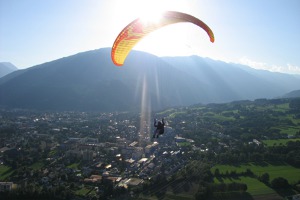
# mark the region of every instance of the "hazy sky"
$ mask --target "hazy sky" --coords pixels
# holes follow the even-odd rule
[[[230,62],[247,64],[253,67],[289,73],[300,73],[300,0],[294,0],[10,0],[0,0],[0,62],[11,62],[19,68],[25,68],[85,51],[107,47],[111,47],[118,34],[129,22],[146,13],[156,10],[174,10],[188,13],[202,20],[213,30],[215,37],[215,43],[210,43],[209,38],[203,30],[189,23],[184,23],[171,25],[151,34],[138,44],[134,49],[149,52],[159,56],[197,55]]]

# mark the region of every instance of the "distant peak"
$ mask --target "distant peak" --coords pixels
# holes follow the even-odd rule
[[[5,67],[12,70],[17,70],[18,68],[16,66],[9,62],[0,62],[0,66],[1,68]]]

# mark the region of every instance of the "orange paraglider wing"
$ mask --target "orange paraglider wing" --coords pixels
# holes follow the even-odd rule
[[[211,29],[203,22],[197,18],[188,14],[183,13],[175,11],[168,11],[163,14],[158,22],[153,22],[145,21],[141,18],[136,19],[129,24],[120,32],[113,45],[111,53],[111,57],[114,64],[118,66],[122,66],[127,56],[133,47],[144,37],[148,34],[164,26],[176,23],[183,22],[189,22],[194,24],[200,27],[205,30],[209,37],[211,42],[214,42],[214,35]]]

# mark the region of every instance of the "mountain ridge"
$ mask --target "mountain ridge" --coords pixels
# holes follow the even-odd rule
[[[21,108],[43,110],[117,111],[162,109],[173,106],[183,106],[201,103],[220,103],[246,99],[253,100],[259,98],[270,98],[278,96],[296,89],[295,85],[300,85],[300,79],[295,78],[291,79],[292,76],[286,75],[265,75],[256,71],[251,73],[235,65],[196,56],[182,57],[158,57],[145,52],[131,51],[123,67],[116,67],[110,59],[110,48],[104,48],[80,53],[31,67],[27,69],[16,71],[0,79],[0,105],[9,108]],[[273,81],[274,77],[289,84],[285,86]]]
[[[282,98],[299,98],[300,96],[300,90],[294,90],[288,93],[283,95]]]
[[[12,72],[18,70],[18,68],[16,66],[9,62],[0,62],[0,78],[3,77]]]

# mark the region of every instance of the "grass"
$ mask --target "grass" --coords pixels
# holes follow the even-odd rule
[[[170,200],[191,200],[195,199],[195,196],[193,196],[197,193],[199,185],[197,184],[189,184],[189,188],[188,191],[184,191],[183,187],[180,184],[175,186],[176,192],[175,194],[174,191],[172,188],[172,186],[170,186],[164,191],[162,196],[157,198],[156,193],[157,192],[163,192],[159,189],[158,188],[156,192],[152,192],[150,195],[145,195],[142,193],[139,194],[139,198],[137,199],[151,200],[155,200],[159,199]]]
[[[230,116],[224,116],[226,115],[224,111],[223,114],[217,114],[213,112],[206,112],[204,115],[204,117],[208,117],[208,118],[220,121],[224,122],[222,121],[234,121],[235,119],[234,117]]]
[[[276,127],[273,128],[278,128],[282,134],[294,135],[298,132],[300,131],[300,126],[298,125],[280,125]]]
[[[268,173],[270,177],[270,181],[271,181],[275,178],[280,177],[287,179],[290,184],[297,183],[300,179],[300,169],[294,167],[290,165],[283,163],[277,163],[271,164],[264,162],[257,164],[252,163],[240,165],[239,166],[227,165],[218,165],[214,166],[211,170],[213,174],[216,168],[218,168],[221,173],[225,174],[227,170],[230,174],[231,171],[236,171],[236,173],[244,172],[248,169],[250,169],[256,176],[260,176],[264,173]]]
[[[229,178],[219,179],[214,178],[214,182],[217,183],[229,183],[234,182],[239,183],[243,183],[247,184],[247,192],[254,196],[260,195],[264,195],[276,193],[275,191],[267,186],[263,183],[254,178],[241,176],[241,177],[234,179]]]
[[[189,142],[179,142],[177,143],[179,147],[187,147],[191,146],[191,143]]]
[[[56,150],[51,150],[48,155],[50,157],[51,157],[57,154],[57,150],[55,149]]]
[[[180,115],[184,115],[187,113],[185,112],[175,112],[171,114],[170,113],[169,118],[174,118],[179,116]]]
[[[272,110],[280,112],[285,112],[289,110],[289,103],[287,103],[283,104],[275,105],[272,109]]]
[[[175,110],[174,108],[170,108],[172,109],[168,109],[164,111],[157,113],[157,115],[167,116],[169,114],[176,111]]]
[[[194,195],[183,195],[179,194],[177,195],[170,193],[166,193],[164,197],[164,199],[168,200],[168,199],[172,200],[170,199],[175,200],[193,200],[195,199]]]
[[[91,195],[95,195],[96,194],[94,189],[93,191],[92,188],[93,187],[87,187],[85,186],[80,189],[75,191],[75,193],[76,195],[85,196],[88,194]]]
[[[0,181],[3,181],[13,173],[14,171],[13,169],[9,167],[4,165],[0,165]]]
[[[214,166],[211,170],[214,174],[215,169],[219,168],[220,173],[225,174],[234,171],[237,173],[245,172],[249,168],[256,176],[260,176],[264,173],[268,173],[270,177],[270,182],[275,178],[282,177],[288,180],[290,184],[293,184],[300,180],[300,169],[296,168],[284,163],[276,163],[272,164],[264,162],[258,164],[250,163],[237,166],[229,165],[220,165]],[[232,182],[243,183],[247,184],[247,191],[250,195],[255,196],[268,196],[272,195],[278,197],[278,193],[266,185],[253,177],[239,176],[234,178],[214,178],[214,183],[222,183],[220,182],[228,183]]]
[[[299,118],[295,118],[295,115],[293,114],[287,114],[287,118],[293,122],[294,124],[299,126],[300,124],[300,119]]]
[[[79,169],[79,167],[80,163],[73,163],[69,165],[68,164],[67,168],[75,169]]]
[[[278,145],[276,146],[280,145],[284,145],[284,146],[288,144],[286,143],[293,141],[293,142],[296,141],[300,141],[300,138],[297,138],[293,139],[283,139],[269,140],[265,140],[261,141],[266,145],[269,146],[273,146]]]
[[[82,188],[76,191],[75,194],[78,195],[84,196],[91,190],[85,187],[82,187]]]
[[[38,170],[42,168],[43,166],[44,168],[44,164],[41,162],[37,162],[33,164],[30,166],[33,170]]]

